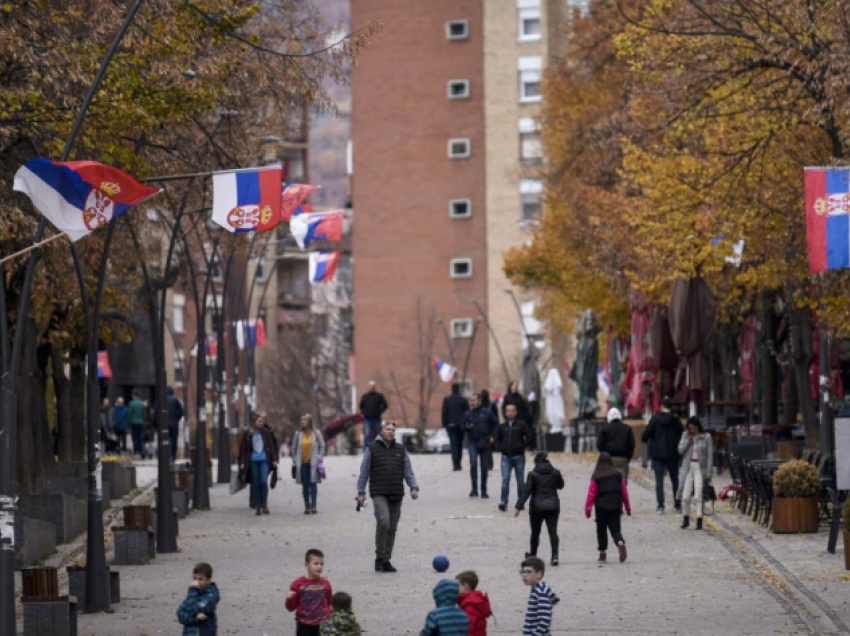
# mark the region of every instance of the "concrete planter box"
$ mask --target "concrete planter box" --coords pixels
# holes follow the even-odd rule
[[[850,530],[844,530],[843,533],[844,558],[845,568],[846,570],[850,570]]]
[[[179,519],[185,519],[189,513],[189,504],[190,500],[188,491],[174,489],[171,491],[172,499],[172,506],[177,513]],[[158,488],[154,488],[154,501],[157,501],[157,494]]]
[[[129,481],[129,488],[132,492],[138,488],[137,479],[137,471],[136,466],[128,466],[124,468],[126,469]]]
[[[15,570],[34,565],[38,563],[56,551],[56,526],[52,523],[36,519],[31,519],[18,514],[15,521],[15,543],[14,566]]]
[[[75,597],[65,597],[57,600],[31,601],[23,602],[23,636],[77,636],[77,603]]]
[[[177,511],[173,509],[172,514],[174,515],[175,531],[175,536],[179,536],[179,516]],[[153,527],[154,532],[156,532],[157,524],[157,510],[155,507],[152,511]]]
[[[114,536],[114,549],[115,555],[113,565],[148,565],[151,559],[155,557],[155,538],[153,530],[128,530],[124,528],[113,528]]]
[[[30,496],[21,496],[18,502],[19,515],[51,523],[56,526],[56,540],[59,544],[68,542],[85,532],[87,525],[87,501],[61,494]]]
[[[71,596],[75,597],[80,608],[85,608],[85,582],[86,570],[85,566],[69,566],[67,569],[69,584],[69,592]],[[120,590],[120,572],[110,569],[110,603],[115,604],[120,603],[121,599]]]
[[[110,494],[113,499],[123,499],[130,491],[130,477],[126,467],[117,462],[102,462],[102,480],[104,484],[109,484],[110,490]]]

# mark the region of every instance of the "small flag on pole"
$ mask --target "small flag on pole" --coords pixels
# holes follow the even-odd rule
[[[27,195],[39,212],[73,241],[77,241],[121,214],[131,207],[157,194],[160,190],[142,185],[135,178],[116,168],[90,161],[57,162],[41,158],[36,158],[29,161],[16,172],[14,179],[13,189]]]
[[[809,269],[811,273],[818,273],[830,269],[850,267],[850,168],[806,168],[804,177]]]
[[[107,351],[99,351],[98,354],[97,364],[98,374],[98,378],[111,378],[112,374]]]
[[[433,360],[434,367],[441,380],[445,383],[450,383],[454,381],[456,375],[457,369],[453,366],[443,361],[438,358],[434,357]]]
[[[262,232],[274,229],[280,220],[281,206],[280,190],[282,179],[281,165],[231,171],[217,172],[213,174],[213,187],[214,191],[212,220],[230,232]]]
[[[309,278],[312,284],[327,282],[333,279],[337,269],[341,252],[337,251],[329,252],[314,252],[310,253],[309,269]]]
[[[293,216],[290,222],[290,231],[301,249],[305,249],[314,241],[340,242],[342,238],[343,222],[343,210],[338,210],[324,212],[304,213]]]
[[[297,214],[297,209],[302,203],[305,198],[320,187],[312,185],[295,183],[297,184],[286,184],[283,189],[281,207],[281,219],[288,222],[294,214]]]

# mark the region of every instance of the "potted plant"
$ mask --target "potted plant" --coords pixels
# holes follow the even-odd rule
[[[842,511],[843,539],[844,551],[845,569],[850,571],[850,498],[843,504]]]
[[[818,531],[818,497],[821,487],[818,469],[805,461],[793,460],[782,465],[775,473],[773,479],[774,492],[773,511],[773,529],[775,533],[810,533]]]

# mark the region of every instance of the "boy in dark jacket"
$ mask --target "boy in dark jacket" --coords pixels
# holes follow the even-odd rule
[[[595,505],[596,513],[597,534],[599,553],[599,562],[604,563],[607,559],[608,534],[609,530],[619,552],[619,561],[624,562],[627,557],[626,547],[621,532],[621,518],[623,507],[631,517],[631,509],[626,482],[613,464],[612,458],[608,453],[602,452],[599,456],[589,487],[585,508],[587,519],[591,517],[591,510]]]
[[[193,582],[189,588],[186,599],[182,602],[177,611],[178,620],[183,626],[183,636],[217,636],[217,616],[216,611],[220,596],[217,586],[212,580],[212,567],[206,563],[198,563],[193,570]]]
[[[501,466],[502,481],[500,511],[506,511],[509,495],[511,470],[515,471],[515,475],[518,493],[521,493],[525,468],[525,453],[533,438],[532,430],[526,423],[518,418],[518,408],[512,404],[505,407],[506,421],[499,426],[494,441],[498,450],[502,452]]]
[[[352,599],[350,595],[344,592],[337,592],[332,596],[331,605],[334,613],[320,625],[320,636],[361,636],[361,629],[352,611]]]
[[[460,573],[456,578],[460,588],[459,605],[469,618],[469,636],[487,636],[487,620],[492,614],[489,599],[486,594],[477,590],[479,579],[476,572],[470,570]]]
[[[669,473],[674,495],[678,492],[679,470],[679,460],[678,445],[684,431],[684,427],[678,417],[671,412],[672,403],[669,398],[665,398],[659,413],[653,415],[647,427],[642,434],[642,442],[648,445],[648,449],[656,479],[657,514],[663,514],[665,508],[664,481],[665,472]],[[681,502],[674,498],[674,506],[677,513],[681,513]]]
[[[437,634],[441,636],[468,636],[469,630],[469,619],[466,613],[458,607],[459,591],[459,586],[457,582],[449,579],[443,579],[437,583],[433,591],[433,595],[437,608],[429,612],[423,629],[419,636],[433,636]]]
[[[526,502],[530,499],[530,507],[529,511],[531,528],[530,552],[526,553],[526,557],[537,556],[537,552],[542,526],[545,520],[550,540],[551,552],[551,565],[555,566],[559,565],[559,540],[557,530],[560,507],[558,490],[563,489],[565,484],[562,474],[549,463],[547,452],[538,452],[534,459],[534,469],[528,474],[525,487],[519,495],[514,512],[515,517],[519,515]]]

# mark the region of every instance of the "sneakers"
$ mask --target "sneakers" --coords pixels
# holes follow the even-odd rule
[[[696,530],[702,530],[703,528],[703,519],[702,517],[698,517],[696,521],[695,531]]]
[[[626,561],[627,557],[627,553],[625,543],[622,541],[618,542],[619,560],[621,563]]]
[[[606,552],[600,552],[599,554],[598,561],[599,563],[603,563],[607,562],[607,557]]]
[[[680,526],[681,529],[687,529],[690,525],[690,517],[689,515],[685,515],[684,514],[682,523]],[[701,522],[699,519],[698,522],[701,528]]]
[[[381,559],[377,559],[376,557],[375,562],[375,571],[378,572],[384,572],[384,561]]]
[[[553,556],[550,561],[550,565],[553,566],[558,566],[559,564],[559,560],[557,556]]]
[[[383,564],[383,571],[387,573],[393,573],[397,572],[397,569],[389,562],[391,561],[385,561]]]
[[[664,506],[658,506],[655,512],[656,512],[656,514],[660,515],[664,514],[665,510]]]
[[[477,497],[479,496],[477,490],[472,490],[469,495],[469,497]]]
[[[498,509],[503,512],[505,512],[507,508],[507,504],[505,503],[501,503],[498,505]]]

